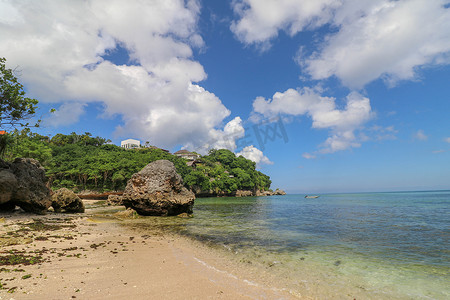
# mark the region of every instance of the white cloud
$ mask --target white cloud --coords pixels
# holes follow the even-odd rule
[[[371,81],[382,78],[391,85],[400,80],[416,79],[418,67],[450,63],[450,9],[446,8],[448,1],[438,0],[425,1],[421,0],[397,1],[385,0],[343,0],[339,1],[325,0],[316,1],[274,0],[243,0],[234,2],[233,6],[240,18],[231,27],[236,36],[245,44],[257,44],[267,48],[269,43],[282,29],[292,36],[298,32],[316,28],[328,23],[333,30],[319,45],[319,49],[309,56],[302,47],[296,60],[300,63],[302,69],[314,79],[319,80],[336,76],[347,86],[353,89],[359,89]]]
[[[312,128],[325,129],[330,129],[330,136],[321,146],[320,153],[331,153],[347,149],[353,147],[361,146],[353,132],[358,129],[372,117],[372,113],[369,99],[356,92],[352,92],[347,96],[345,109],[337,109],[334,98],[326,97],[321,96],[316,90],[309,88],[305,88],[300,90],[289,89],[283,93],[277,92],[272,99],[265,100],[261,97],[256,98],[253,104],[253,111],[266,117],[271,117],[280,114],[296,116],[307,115],[312,119]]]
[[[334,75],[341,79],[344,84],[352,88],[361,88],[366,84],[378,78],[382,78],[391,85],[400,80],[407,80],[416,79],[416,72],[418,67],[426,65],[449,63],[448,57],[450,50],[450,10],[443,7],[443,1],[437,0],[428,1],[416,0],[409,1],[366,1],[359,11],[355,11],[355,1],[346,1],[338,10],[333,23],[339,27],[339,31],[327,38],[321,50],[315,53],[310,57],[303,59],[304,66],[313,79],[324,79]]]
[[[428,137],[424,132],[423,130],[419,130],[414,134],[414,138],[421,141],[425,141],[429,138]]]
[[[379,141],[388,140],[393,140],[397,139],[396,133],[397,135],[398,131],[399,130],[396,130],[394,126],[380,127],[382,126],[375,125],[368,129],[375,140]],[[371,139],[368,136],[367,139]]]
[[[237,148],[236,141],[237,140],[245,135],[245,131],[242,125],[242,121],[240,117],[236,117],[225,125],[223,130],[211,128],[208,133],[202,136],[209,139],[195,142],[196,136],[191,137],[191,141],[186,141],[184,148],[192,150],[201,154],[206,154],[211,149],[227,149],[234,152]]]
[[[233,8],[236,14],[240,16],[240,20],[232,22],[231,29],[240,40],[247,44],[265,44],[278,35],[278,30],[283,30],[292,36],[306,28],[317,27],[326,23],[331,17],[331,9],[341,1],[333,0],[315,0],[309,1],[287,0],[238,0],[233,2]]]
[[[309,153],[303,153],[302,156],[303,157],[306,159],[315,159],[316,157],[316,155]]]
[[[162,147],[171,147],[179,145],[198,147],[211,140],[217,141],[233,129],[233,120],[223,131],[224,121],[230,114],[219,98],[199,85],[207,76],[201,64],[192,58],[194,47],[204,47],[204,43],[197,29],[200,7],[197,0],[131,1],[125,2],[117,0],[65,1],[0,1],[0,53],[5,56],[9,67],[19,66],[21,73],[20,81],[26,85],[29,95],[42,102],[62,104],[46,123],[54,126],[65,125],[77,121],[86,104],[93,102],[103,102],[105,116],[120,115],[124,123],[115,132],[124,137],[135,136]],[[105,53],[116,49],[119,45],[127,50],[131,59],[136,65],[117,65],[102,58]]]
[[[260,166],[264,164],[274,164],[265,156],[264,156],[263,152],[252,145],[244,147],[239,153],[236,153],[236,156],[242,156],[247,159],[254,161],[257,165],[258,166]]]
[[[79,121],[80,116],[85,112],[85,104],[77,102],[66,102],[61,105],[58,109],[51,113],[52,117],[44,120],[42,126],[63,126],[72,124]]]
[[[448,143],[450,143],[450,137],[446,137],[445,139],[444,137],[444,141]]]

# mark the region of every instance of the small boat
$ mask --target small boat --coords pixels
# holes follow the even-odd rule
[[[303,198],[314,199],[319,198],[319,196],[317,195],[312,196],[308,195],[307,195]]]

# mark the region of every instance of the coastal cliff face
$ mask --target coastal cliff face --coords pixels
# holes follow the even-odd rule
[[[183,213],[191,214],[194,203],[195,197],[194,193],[188,190],[183,186],[183,182],[181,176],[176,171],[174,164],[167,160],[159,160],[149,164],[139,172],[134,174],[128,182],[122,198],[123,206],[134,209],[138,214],[145,215],[157,215],[162,216],[177,215]]]
[[[20,207],[25,211],[44,215],[51,204],[51,191],[46,185],[47,180],[44,169],[37,160],[26,158],[17,158],[11,163],[0,160],[0,210],[10,210],[14,209],[16,205]]]

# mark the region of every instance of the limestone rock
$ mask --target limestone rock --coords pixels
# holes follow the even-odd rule
[[[18,183],[16,178],[12,171],[8,169],[0,169],[0,205],[2,205],[8,202],[12,199],[13,195],[13,192],[17,189],[17,185]]]
[[[237,190],[235,194],[235,197],[245,197],[252,196],[254,195],[253,191],[245,190]]]
[[[283,190],[277,188],[274,193],[274,195],[286,195],[286,192]]]
[[[110,205],[123,205],[122,196],[118,195],[109,195],[107,200],[107,204]]]
[[[272,196],[273,194],[274,193],[269,190],[267,191],[264,190],[260,191],[262,190],[257,190],[255,194],[257,196]]]
[[[81,199],[72,191],[66,188],[62,188],[54,192],[52,196],[52,202],[51,206],[52,206],[56,212],[79,213],[84,213],[85,209],[84,205]]]
[[[134,174],[128,182],[123,195],[123,204],[127,207],[133,208],[139,215],[156,215],[161,216],[178,215],[182,213],[192,213],[195,197],[194,193],[186,189],[183,185],[182,178],[177,172],[173,163],[167,160],[159,160],[149,164],[139,172]]]
[[[191,214],[186,213],[182,213],[178,215],[177,216],[177,217],[184,218],[191,218],[194,216]]]
[[[47,179],[45,176],[45,171],[38,161],[30,158],[18,158],[12,163],[8,163],[0,160],[0,202],[1,206],[0,209],[7,209],[14,208],[16,205],[21,207],[24,211],[40,214],[45,214],[48,208],[51,204],[50,190],[46,185]]]
[[[113,214],[113,216],[119,219],[134,219],[138,217],[138,215],[136,211],[130,208],[125,209],[127,210],[116,212],[118,213]]]

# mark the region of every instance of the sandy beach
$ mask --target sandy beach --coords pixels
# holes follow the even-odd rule
[[[97,212],[108,208],[95,206],[95,201],[86,201],[88,209],[85,214],[60,214],[52,213],[42,216],[31,215],[21,212],[0,215],[0,279],[0,299],[192,299],[291,299],[298,298],[286,290],[280,289],[273,284],[270,272],[262,272],[256,269],[246,268],[191,240],[181,237],[156,231],[140,231],[123,225],[120,219],[108,217],[99,217]]]

